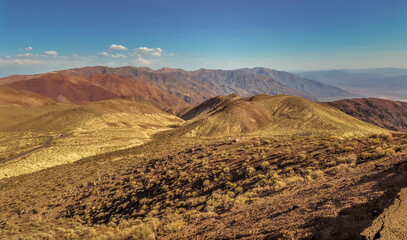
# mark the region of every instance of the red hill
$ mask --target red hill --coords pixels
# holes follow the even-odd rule
[[[407,132],[407,104],[402,104],[404,103],[384,99],[372,98],[361,98],[357,99],[348,99],[337,101],[327,103],[336,108],[349,115],[369,123],[385,128],[392,130],[398,131],[402,131]]]

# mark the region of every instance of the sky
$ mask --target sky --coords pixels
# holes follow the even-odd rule
[[[16,74],[30,74],[77,67],[101,65],[114,67],[121,66],[145,66],[155,69],[163,67],[180,68],[191,70],[202,68],[219,69],[232,69],[257,66],[289,71],[340,69],[346,68],[407,67],[407,0],[232,0],[116,0],[112,1],[102,0],[0,0],[0,76]]]

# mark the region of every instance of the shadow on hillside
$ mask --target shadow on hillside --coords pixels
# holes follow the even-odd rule
[[[311,240],[318,239],[366,239],[361,234],[364,230],[372,225],[373,220],[379,216],[383,211],[394,203],[394,201],[401,189],[407,187],[407,158],[405,161],[394,165],[389,169],[385,170],[373,175],[364,177],[358,182],[355,185],[363,184],[367,182],[375,181],[377,183],[372,187],[372,191],[382,191],[385,193],[380,197],[372,199],[366,203],[356,205],[350,208],[345,209],[339,212],[337,217],[333,218],[314,218],[302,226],[302,228],[311,228],[312,234],[304,239]]]

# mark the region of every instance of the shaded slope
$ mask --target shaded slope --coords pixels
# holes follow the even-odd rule
[[[233,101],[242,98],[236,94],[230,94],[232,95],[214,97],[198,105],[184,110],[183,112],[179,113],[180,118],[185,119],[183,120],[188,120],[199,117],[201,118],[225,106],[229,103]]]
[[[210,114],[201,118],[198,115],[179,128],[172,131],[168,134],[175,136],[188,136],[192,137],[207,136],[229,136],[245,134],[249,134],[262,136],[285,135],[340,135],[345,136],[362,135],[374,133],[385,133],[386,130],[361,121],[347,115],[338,110],[309,101],[300,97],[279,95],[275,96],[259,95],[253,97],[235,100],[228,103],[224,106],[219,107]],[[200,112],[199,108],[206,104],[201,104],[195,112]],[[212,99],[207,101],[216,103],[216,99]]]
[[[384,99],[370,98],[362,98],[358,99],[349,99],[331,102],[327,103],[334,107],[349,115],[359,119],[366,122],[391,130],[398,131],[407,131],[407,104]]]
[[[321,82],[301,77],[291,73],[264,68],[257,67],[250,69],[246,68],[241,70],[249,72],[258,74],[263,75],[269,77],[287,86],[295,89],[301,92],[318,99],[318,100],[323,101],[340,99],[356,97],[356,95],[337,87]]]

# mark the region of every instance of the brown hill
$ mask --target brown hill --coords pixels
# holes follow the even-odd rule
[[[119,98],[117,95],[102,87],[89,83],[83,79],[59,73],[50,73],[31,79],[14,82],[8,85],[16,88],[34,92],[53,99],[59,102],[81,104],[93,101],[97,101],[110,99]]]
[[[161,109],[166,110],[173,109],[178,110],[184,108],[188,106],[181,98],[174,96],[152,85],[145,82],[140,81],[117,75],[105,74],[97,74],[86,77],[86,80],[93,84],[97,85],[102,86],[117,95],[124,99],[128,100],[132,100],[140,102],[148,103]]]
[[[385,128],[396,131],[400,131],[407,132],[407,104],[384,99],[370,98],[362,98],[358,99],[348,99],[337,101],[327,103],[336,108],[349,115],[366,122]]]
[[[188,136],[192,137],[201,136],[229,136],[245,134],[264,136],[287,135],[336,135],[347,136],[362,135],[374,133],[384,133],[388,131],[366,123],[349,116],[335,109],[312,102],[300,97],[280,95],[275,96],[259,95],[248,98],[235,98],[235,100],[227,101],[215,108],[219,101],[218,98],[211,99],[186,113],[182,116],[196,116],[180,127],[173,130],[170,134],[174,136]],[[205,116],[199,116],[198,112],[202,112]],[[208,111],[202,111],[202,109],[211,109]],[[207,107],[212,104],[213,107]]]
[[[109,75],[111,74],[82,76],[83,77],[74,76],[63,73],[55,73],[43,74],[36,76],[31,76],[9,79],[3,79],[8,85],[18,89],[22,89],[34,92],[51,98],[57,101],[67,103],[82,104],[90,102],[120,98],[142,102],[150,104],[165,110],[180,110],[188,105],[181,99],[161,90],[156,87],[144,82],[134,80],[121,76]]]
[[[55,102],[55,101],[50,98],[31,92],[19,89],[13,88],[9,86],[1,86],[0,89],[0,106],[17,106],[36,107],[51,104]]]

